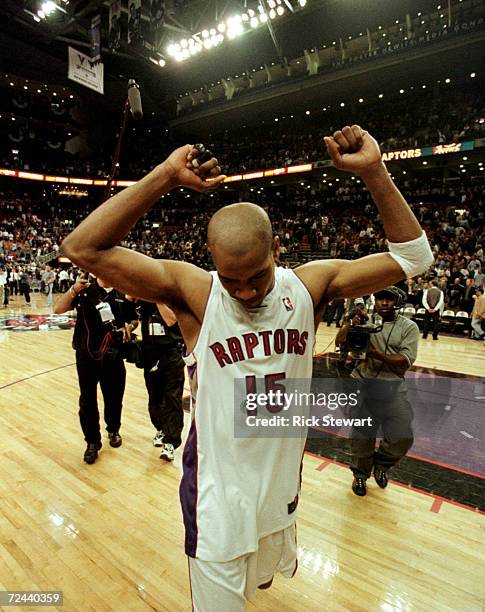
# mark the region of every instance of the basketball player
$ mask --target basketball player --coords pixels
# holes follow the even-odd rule
[[[352,261],[334,260],[308,262],[294,271],[274,266],[279,256],[279,240],[273,239],[271,223],[263,209],[251,203],[239,203],[220,209],[209,222],[208,242],[217,272],[210,273],[184,262],[152,259],[117,245],[136,222],[164,194],[176,187],[186,187],[203,192],[216,187],[224,180],[216,158],[204,160],[197,147],[187,145],[174,151],[165,161],[137,183],[112,197],[95,211],[63,241],[63,251],[74,263],[99,275],[124,292],[152,302],[167,302],[176,314],[188,352],[187,363],[196,397],[193,402],[191,427],[184,450],[184,472],[180,492],[186,532],[185,546],[189,559],[189,569],[194,610],[243,610],[245,597],[249,598],[257,587],[268,587],[277,571],[291,577],[297,567],[295,522],[304,439],[234,438],[234,380],[249,377],[267,378],[269,387],[282,378],[311,379],[315,328],[325,304],[337,297],[362,296],[428,269],[433,257],[424,232],[385,169],[377,142],[356,124],[324,138],[335,167],[361,176],[379,209],[389,243],[389,253],[376,254]]]

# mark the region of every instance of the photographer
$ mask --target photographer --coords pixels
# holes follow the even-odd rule
[[[375,311],[382,323],[375,333],[369,334],[370,341],[364,358],[360,360],[350,376],[363,380],[363,398],[356,416],[360,418],[371,417],[372,427],[353,427],[351,435],[351,469],[354,474],[352,489],[356,495],[362,496],[366,494],[366,481],[373,471],[375,480],[380,488],[386,488],[388,481],[387,471],[406,454],[413,442],[412,422],[413,414],[411,406],[407,400],[404,375],[416,359],[419,336],[419,329],[413,321],[398,314],[398,310],[404,302],[405,296],[401,290],[393,286],[375,293]],[[349,331],[351,327],[365,324],[368,318],[364,310],[360,309],[352,313],[351,321],[347,321],[335,340],[342,352],[353,350],[348,345],[352,335]],[[383,438],[378,448],[375,448],[377,432],[381,425]]]
[[[142,351],[145,383],[148,394],[148,408],[151,421],[156,431],[153,441],[153,446],[162,447],[160,458],[169,461],[173,461],[175,449],[181,445],[181,435],[184,423],[182,401],[184,381],[184,369],[185,365],[181,355],[183,346],[183,341],[174,312],[164,304],[156,304],[143,301],[139,301],[137,307],[141,323],[142,341]]]
[[[102,446],[99,414],[97,402],[97,385],[100,384],[104,402],[104,418],[107,428],[110,445],[115,448],[121,446],[122,440],[119,431],[121,424],[122,401],[125,389],[126,373],[122,352],[123,344],[131,339],[131,333],[138,323],[134,305],[128,301],[122,293],[110,287],[100,278],[80,276],[72,287],[58,298],[54,306],[54,312],[58,315],[75,308],[77,316],[73,339],[73,347],[76,352],[76,363],[80,389],[79,408],[80,423],[87,445],[83,460],[89,464],[94,463]]]

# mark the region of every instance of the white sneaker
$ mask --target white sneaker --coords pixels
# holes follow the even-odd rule
[[[173,461],[174,459],[174,454],[175,450],[173,445],[168,443],[164,443],[163,445],[163,449],[160,455],[160,458],[165,460],[166,461]]]
[[[158,447],[159,447],[163,446],[163,442],[164,434],[162,430],[158,430],[160,431],[157,431],[153,439],[153,446]]]

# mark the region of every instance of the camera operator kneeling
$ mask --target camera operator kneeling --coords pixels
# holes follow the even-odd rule
[[[359,404],[357,418],[371,417],[371,427],[353,427],[351,434],[351,462],[350,467],[354,475],[352,490],[357,495],[362,496],[366,495],[366,480],[373,474],[379,488],[386,488],[388,481],[387,472],[405,455],[413,443],[412,421],[413,417],[412,407],[408,401],[404,375],[416,359],[419,336],[418,326],[411,320],[398,314],[398,310],[404,303],[405,295],[399,288],[392,286],[375,293],[375,313],[382,321],[382,329],[369,335],[370,341],[366,351],[353,370],[351,376],[363,380],[363,399]],[[353,348],[347,346],[347,337],[352,326],[363,325],[368,318],[364,310],[353,311],[351,321],[346,322],[336,338],[336,345],[345,353]],[[379,425],[382,430],[382,439],[377,449],[375,446]]]

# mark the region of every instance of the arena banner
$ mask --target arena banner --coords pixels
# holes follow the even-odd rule
[[[474,141],[467,141],[460,143],[454,143],[446,145],[438,145],[431,147],[415,148],[383,153],[383,161],[392,161],[464,152],[485,146],[485,139]],[[332,165],[328,160],[319,162],[250,172],[250,173],[227,176],[223,183],[235,182],[306,172]],[[108,180],[102,179],[93,179],[77,177],[66,177],[40,174],[6,168],[0,168],[0,176],[7,176],[25,179],[58,183],[66,183],[80,185],[106,186]],[[112,187],[126,187],[137,183],[132,180],[116,180],[112,182]]]
[[[69,65],[68,74],[68,78],[81,84],[101,94],[104,94],[104,66],[102,62],[98,62],[92,61],[90,57],[82,53],[71,47],[68,47]]]
[[[118,50],[121,44],[121,3],[119,0],[115,0],[109,4],[109,27],[108,42],[109,48],[113,51]]]
[[[466,151],[472,151],[475,147],[475,141],[466,141],[459,143],[442,144],[430,147],[414,148],[400,150],[396,151],[386,152],[382,155],[383,161],[392,161],[406,159],[411,159],[421,157],[454,153],[458,153]]]
[[[142,39],[141,28],[141,0],[129,0],[128,5],[128,44],[140,43]]]
[[[100,31],[101,17],[99,13],[91,19],[90,34],[91,56],[92,62],[99,62],[101,59],[101,36]]]

